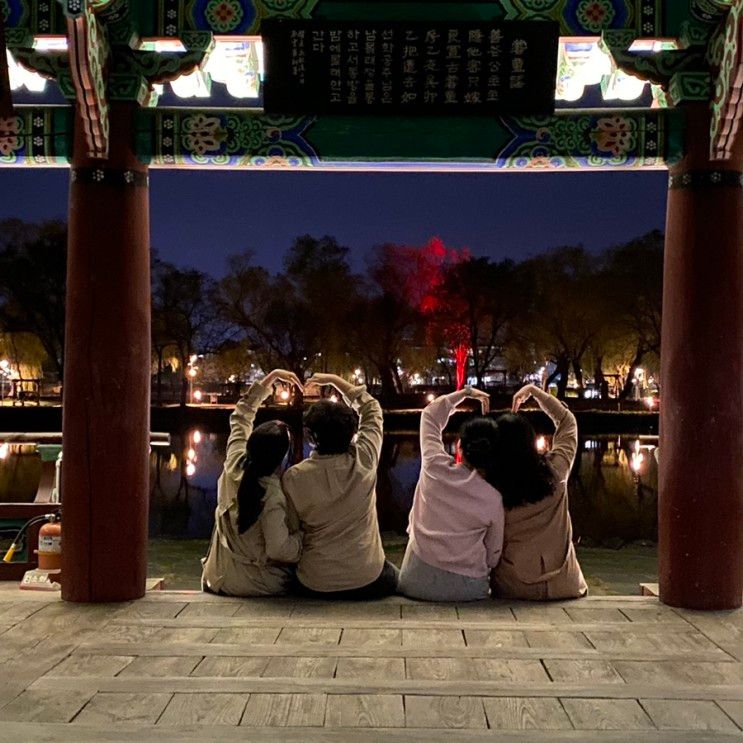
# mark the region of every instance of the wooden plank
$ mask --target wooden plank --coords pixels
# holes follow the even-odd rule
[[[48,672],[48,676],[64,676],[68,677],[87,676],[115,676],[134,660],[134,656],[82,654],[75,653],[64,660]]]
[[[569,624],[573,621],[563,608],[556,606],[536,605],[532,603],[524,603],[510,607],[513,613],[517,622],[532,624],[549,625],[557,624],[562,625]]]
[[[232,617],[242,608],[240,604],[229,602],[221,603],[189,603],[177,615],[177,619],[183,619],[195,617],[221,618],[226,617]]]
[[[248,627],[244,628],[235,628],[219,629],[210,642],[221,644],[236,644],[259,645],[274,644],[282,628],[280,627]]]
[[[658,606],[654,607],[622,607],[621,611],[630,621],[646,623],[654,621],[660,623],[672,623],[686,625],[687,630],[691,629],[688,622],[672,608],[663,606]]]
[[[136,649],[131,643],[111,643],[86,640],[79,645],[79,650],[91,654],[122,655],[136,651],[139,655],[152,657],[173,655],[228,656],[267,656],[355,657],[360,655],[370,657],[400,657],[400,645],[343,644],[343,634],[340,645],[273,645],[225,643],[188,643],[166,644],[143,642],[136,645]],[[621,648],[609,651],[600,651],[591,647],[572,649],[541,647],[491,647],[487,646],[459,647],[446,646],[442,647],[405,647],[405,656],[413,658],[464,658],[529,659],[562,659],[567,660],[590,659],[646,661],[650,660],[667,661],[679,660],[703,662],[730,658],[720,651],[708,652],[674,652],[670,649],[653,652],[647,649]]]
[[[640,700],[643,707],[658,728],[664,730],[700,730],[730,732],[734,732],[739,729],[728,716],[713,701],[665,700]]]
[[[137,657],[126,667],[121,672],[120,676],[162,677],[173,676],[188,676],[202,660],[202,656],[181,656],[171,655],[156,657]]]
[[[569,607],[564,610],[573,622],[582,623],[593,623],[601,625],[617,623],[623,623],[629,621],[628,617],[618,608],[597,608]]]
[[[491,624],[497,624],[505,622],[512,623],[516,620],[511,607],[498,605],[491,601],[485,602],[474,602],[466,604],[457,605],[456,610],[459,619],[463,621],[472,621],[487,622]]]
[[[116,620],[123,621],[139,619],[172,619],[178,615],[182,610],[186,608],[187,603],[182,601],[165,603],[142,600],[128,604],[117,609],[112,612],[111,619]]]
[[[632,699],[563,699],[562,702],[569,717],[576,729],[581,730],[632,730],[655,729],[653,723],[638,702]]]
[[[402,695],[390,695],[341,694],[328,696],[325,723],[326,727],[396,728],[405,726],[405,715]]]
[[[70,722],[94,694],[89,691],[69,690],[65,691],[49,690],[27,690],[0,709],[0,721],[54,722]]]
[[[726,701],[718,700],[717,703],[732,720],[743,730],[743,701]]]
[[[282,677],[297,678],[324,678],[329,679],[333,678],[337,661],[332,657],[275,657],[270,659],[263,673],[265,678],[278,678]]]
[[[611,663],[604,660],[556,660],[550,659],[543,662],[553,681],[561,683],[623,684],[624,680]]]
[[[350,619],[375,620],[382,620],[387,621],[400,619],[402,606],[398,603],[372,602],[325,602],[320,604],[310,603],[296,605],[291,614],[292,620],[323,619],[331,620],[340,618],[345,621]]]
[[[405,698],[405,727],[447,729],[465,729],[488,728],[482,699],[477,697],[411,696]]]
[[[202,642],[209,643],[214,639],[218,631],[217,627],[159,627],[157,632],[151,637],[152,641],[170,645],[170,644],[189,643]]]
[[[375,629],[384,628],[435,629],[440,628],[445,620],[405,619],[382,623],[378,620],[329,618],[327,619],[313,619],[291,620],[285,625],[299,627],[329,627],[336,628]],[[155,626],[166,628],[202,628],[214,631],[224,628],[241,627],[271,627],[277,624],[276,619],[246,619],[236,616],[220,619],[216,628],[214,620],[208,618],[174,619],[151,619],[127,620],[121,623],[130,625]],[[607,628],[593,623],[569,623],[569,617],[564,622],[551,624],[547,621],[519,621],[497,624],[498,630],[515,631],[540,631],[551,632],[558,629],[554,624],[562,624],[560,630],[580,633]],[[644,632],[657,632],[660,626],[671,637],[676,633],[689,631],[687,626],[674,623],[660,625],[656,622],[645,623],[625,621],[609,624],[611,631]],[[492,630],[494,626],[492,622],[452,620],[451,625],[464,630],[469,629]],[[112,620],[112,624],[118,624],[118,620]]]
[[[370,646],[393,646],[398,647],[402,645],[402,630],[396,629],[351,629],[344,629],[340,642],[341,646],[359,647],[366,648]]]
[[[457,609],[455,605],[435,604],[422,604],[402,605],[402,619],[407,620],[422,620],[430,621],[449,621],[456,622],[458,619]]]
[[[733,662],[706,662],[662,661],[650,662],[618,660],[614,662],[615,668],[628,683],[644,683],[670,685],[683,684],[704,686],[718,684],[743,684],[743,663]]]
[[[521,632],[502,630],[469,630],[463,630],[467,646],[473,648],[479,649],[486,648],[502,648],[507,650],[511,650],[515,648],[525,648],[529,647],[526,634]]]
[[[225,656],[218,656],[214,657],[205,657],[191,673],[192,677],[259,677],[267,667],[269,660],[265,657]]]
[[[573,684],[541,681],[541,683],[504,681],[496,679],[478,680],[391,679],[368,682],[357,679],[349,680],[327,677],[276,677],[265,674],[261,677],[254,676],[232,677],[201,677],[197,676],[156,678],[96,677],[61,678],[44,676],[30,684],[30,688],[66,690],[72,689],[119,692],[148,692],[163,691],[199,693],[219,692],[244,693],[281,693],[290,690],[296,693],[400,693],[404,694],[511,697],[515,696],[577,698],[610,697],[620,699],[644,698],[743,701],[743,685],[718,685],[698,686],[681,684],[677,685],[622,684],[597,686],[593,684]]]
[[[500,731],[505,730],[553,730],[574,729],[563,707],[558,699],[550,698],[516,697],[503,697],[501,698],[484,698],[484,706],[490,728]]]
[[[644,653],[672,655],[685,655],[689,653],[703,653],[721,656],[725,659],[726,654],[712,642],[698,632],[678,633],[670,636],[662,632],[646,633],[603,631],[588,631],[586,635],[593,645],[600,651],[612,652],[630,650]]]
[[[155,626],[129,625],[124,625],[110,624],[91,636],[86,642],[92,646],[113,643],[141,643],[154,640],[163,629]]]
[[[419,680],[496,680],[529,683],[538,683],[546,681],[548,677],[541,663],[536,660],[495,659],[485,658],[410,658],[405,659],[408,679]]]
[[[313,628],[295,627],[289,626],[282,629],[276,642],[277,645],[316,645],[337,646],[340,640],[341,632],[341,628]]]
[[[587,638],[585,634],[579,632],[559,631],[530,631],[524,633],[530,647],[544,649],[555,649],[571,651],[583,649],[591,649],[592,645]]]
[[[259,727],[323,727],[325,720],[325,712],[327,695],[323,694],[252,694],[249,699],[240,724],[244,726]]]
[[[144,724],[155,723],[162,713],[172,697],[170,693],[105,693],[97,693],[75,718],[72,724],[101,724],[110,725],[125,722]]]
[[[465,642],[463,631],[459,629],[441,629],[425,630],[407,629],[402,630],[403,635],[402,638],[403,647],[432,648],[448,648],[465,647]]]
[[[192,694],[176,693],[172,698],[157,722],[158,725],[237,725],[240,721],[248,699],[248,695],[242,694]]]
[[[335,678],[350,679],[348,678],[362,679],[366,681],[392,679],[405,679],[405,658],[400,658],[348,657],[350,658],[339,658],[335,674]]]
[[[424,729],[411,728],[380,731],[361,728],[250,728],[250,743],[378,743],[382,738],[391,743],[429,743],[443,741],[447,743],[489,743],[496,740],[500,743],[557,743],[583,741],[587,743],[596,743],[595,734],[572,731],[535,731],[449,730],[439,733]],[[133,740],[156,740],[160,743],[180,743],[184,741],[213,741],[216,734],[219,741],[246,741],[246,729],[241,727],[225,726],[214,727],[206,733],[203,726],[174,726],[118,724],[114,727],[105,724],[91,725],[48,724],[7,722],[3,725],[3,732],[9,740],[53,743],[120,743]],[[690,733],[675,731],[668,732],[635,730],[630,732],[618,731],[601,731],[601,743],[740,743],[740,735],[735,735],[695,731]]]

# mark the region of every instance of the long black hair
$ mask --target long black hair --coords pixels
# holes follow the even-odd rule
[[[260,483],[260,478],[273,474],[281,464],[284,459],[290,451],[292,441],[290,431],[287,425],[281,421],[267,421],[256,427],[247,440],[244,471],[237,493],[238,514],[237,519],[238,533],[242,534],[255,524],[262,512],[265,489]]]
[[[523,505],[537,503],[551,495],[555,488],[555,476],[551,465],[547,458],[537,450],[535,430],[524,416],[513,414],[506,414],[499,417],[496,422],[498,431],[497,442],[493,452],[494,484],[502,495],[504,508],[510,509]]]
[[[495,471],[495,453],[498,445],[499,433],[495,420],[489,417],[479,416],[465,422],[459,430],[459,444],[466,464],[481,472],[487,482],[497,489],[497,475]]]

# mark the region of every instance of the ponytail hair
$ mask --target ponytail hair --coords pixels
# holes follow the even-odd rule
[[[280,421],[269,421],[256,427],[249,437],[246,446],[246,455],[243,475],[238,488],[237,497],[238,512],[237,517],[238,534],[242,534],[257,522],[263,509],[263,500],[265,489],[259,480],[274,473],[280,466],[291,449],[291,436],[288,426]]]

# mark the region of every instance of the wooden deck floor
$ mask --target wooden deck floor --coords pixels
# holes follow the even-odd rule
[[[469,605],[421,604],[398,598],[366,604],[337,604],[287,600],[236,600],[189,593],[153,592],[141,601],[123,605],[73,606],[44,595],[1,590],[0,603],[0,741],[229,740],[274,741],[508,741],[645,741],[692,742],[741,740],[743,725],[743,612],[705,614],[673,610],[645,597],[595,597],[572,603],[544,605],[488,602]]]

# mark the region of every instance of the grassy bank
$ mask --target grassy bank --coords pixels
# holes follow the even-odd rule
[[[657,557],[655,547],[631,545],[616,550],[601,548],[578,548],[578,555],[592,594],[597,595],[615,594],[622,595],[638,595],[640,582],[657,582]],[[199,559],[205,554],[208,543],[204,540],[174,540],[156,539],[149,542],[149,577],[165,577],[167,589],[181,588],[198,589],[201,571]],[[385,548],[388,558],[399,566],[405,550],[405,539],[397,536],[384,537]]]

